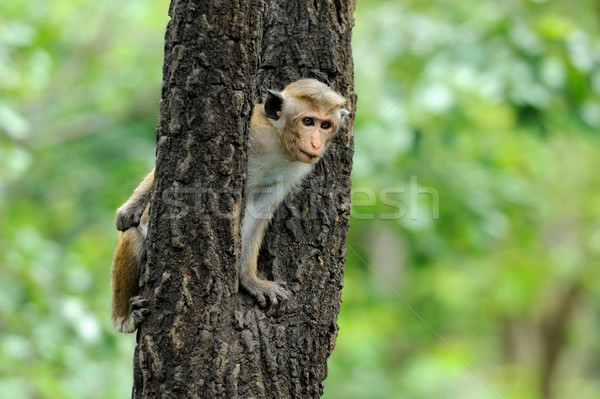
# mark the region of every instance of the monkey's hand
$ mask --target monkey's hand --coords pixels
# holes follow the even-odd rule
[[[146,204],[136,205],[132,205],[128,201],[117,209],[115,222],[117,230],[121,231],[125,231],[131,227],[138,226]]]
[[[270,306],[267,315],[270,316],[274,313],[278,315],[282,314],[286,309],[290,294],[287,290],[284,283],[277,283],[272,281],[264,280],[255,277],[248,279],[240,279],[240,285],[253,296],[257,299],[260,307],[265,308],[267,303],[266,299],[269,298]]]

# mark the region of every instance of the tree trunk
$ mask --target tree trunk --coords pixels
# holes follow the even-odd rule
[[[282,89],[286,84],[303,77],[314,77],[331,85],[349,99],[348,108],[355,110],[350,42],[354,1],[247,1],[239,0],[187,1],[172,0],[166,37],[162,97],[158,124],[156,174],[151,203],[147,266],[142,278],[142,294],[150,300],[150,314],[138,332],[134,368],[133,398],[310,398],[322,395],[322,383],[327,373],[326,361],[334,346],[338,328],[336,321],[340,306],[346,251],[344,245],[350,207],[350,173],[353,148],[350,119],[298,194],[290,196],[279,209],[266,236],[259,260],[259,276],[286,282],[293,296],[284,315],[269,317],[245,291],[237,292],[237,263],[241,248],[240,237],[247,158],[246,147],[252,104],[260,101],[267,88]]]

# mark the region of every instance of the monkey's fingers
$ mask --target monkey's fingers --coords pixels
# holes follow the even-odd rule
[[[247,282],[243,287],[256,298],[260,307],[264,309],[267,305],[267,299],[270,304],[267,314],[269,317],[274,311],[278,312],[279,306],[281,301],[287,301],[289,297],[289,294],[282,284],[271,281],[257,279],[249,284]]]
[[[261,293],[258,293],[256,296],[257,299],[260,307],[264,309],[266,306],[266,300],[265,296]]]
[[[276,297],[275,299],[271,301],[271,304],[267,313],[267,316],[270,316],[275,315],[280,316],[284,313],[285,313],[289,299],[286,297],[284,298],[280,298],[279,301]]]
[[[279,308],[279,303],[277,297],[274,293],[270,293],[269,297],[270,301],[270,304],[269,308],[267,312],[267,316],[271,316],[276,313],[277,313],[277,309]]]
[[[129,299],[132,306],[131,316],[133,323],[133,331],[145,320],[147,315],[151,311],[145,306],[148,304],[148,300],[141,296],[136,296]]]
[[[269,310],[266,315],[270,316],[276,314],[279,316],[285,311],[290,295],[286,288],[286,283],[280,283],[269,293],[270,305]]]
[[[140,324],[145,319],[149,312],[149,309],[145,308],[139,308],[141,309],[136,309],[132,311],[132,314],[136,323],[136,326]]]
[[[145,307],[148,303],[148,300],[141,296],[137,296],[130,298],[130,304],[131,302],[133,308],[141,308]]]

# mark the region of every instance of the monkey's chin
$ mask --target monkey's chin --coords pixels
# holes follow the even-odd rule
[[[301,149],[298,149],[297,154],[297,159],[302,162],[310,164],[314,163],[320,158],[320,154],[318,155],[307,152]]]

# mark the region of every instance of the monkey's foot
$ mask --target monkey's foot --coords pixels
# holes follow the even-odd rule
[[[267,303],[266,299],[268,298],[270,305],[267,313],[268,317],[275,313],[280,316],[285,310],[287,306],[287,303],[290,297],[290,293],[287,291],[285,283],[278,283],[266,280],[257,279],[252,280],[249,282],[242,283],[242,286],[253,296],[257,299],[260,307],[265,308]]]
[[[116,321],[115,323],[115,327],[117,331],[125,333],[130,333],[134,332],[141,323],[145,320],[146,316],[149,313],[149,309],[147,308],[148,300],[141,296],[137,296],[130,299],[131,307],[131,313],[127,316]]]
[[[127,203],[117,209],[115,223],[117,230],[121,231],[125,231],[133,226],[139,226],[141,217],[145,208],[143,207],[133,207],[127,206]]]

